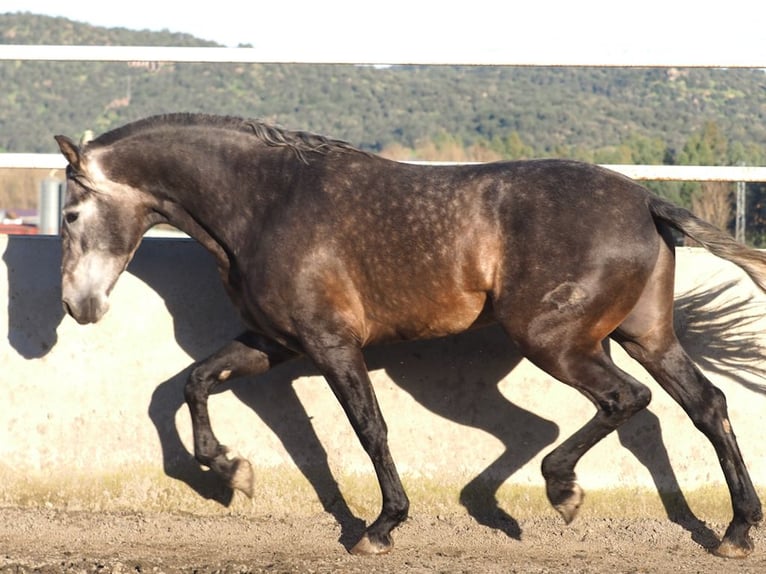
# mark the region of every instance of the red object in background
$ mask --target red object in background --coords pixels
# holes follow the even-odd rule
[[[29,235],[38,233],[37,227],[28,225],[18,224],[0,224],[0,234],[13,235]]]

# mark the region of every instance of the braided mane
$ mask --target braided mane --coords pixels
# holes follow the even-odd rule
[[[188,113],[172,113],[153,116],[130,123],[103,134],[90,142],[88,146],[108,146],[120,140],[167,127],[210,127],[216,129],[228,129],[251,134],[266,145],[274,147],[285,147],[291,149],[299,159],[306,162],[306,153],[326,153],[335,149],[365,153],[344,141],[330,138],[309,132],[288,130],[257,120],[228,116]]]

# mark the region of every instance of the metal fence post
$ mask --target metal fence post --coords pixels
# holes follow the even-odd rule
[[[736,206],[735,229],[735,238],[738,242],[745,243],[746,217],[746,189],[745,182],[737,182],[736,187]]]
[[[60,231],[61,215],[64,200],[65,184],[57,179],[48,178],[41,182],[39,198],[39,216],[38,233],[48,235],[58,235]]]

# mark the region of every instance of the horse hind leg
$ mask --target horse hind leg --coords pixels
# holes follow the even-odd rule
[[[749,536],[750,528],[762,520],[762,510],[737,443],[728,414],[725,396],[702,373],[691,360],[680,345],[673,328],[673,292],[674,262],[670,240],[666,239],[667,248],[662,249],[652,277],[634,308],[613,334],[613,338],[623,346],[630,356],[637,360],[686,412],[694,424],[711,442],[719,459],[731,497],[734,516],[719,546],[714,552],[723,557],[744,557],[752,551],[753,545]]]
[[[548,357],[530,357],[538,366],[561,381],[580,391],[596,406],[597,412],[593,418],[545,457],[542,464],[542,473],[546,481],[546,493],[550,502],[568,524],[576,517],[584,497],[583,489],[576,482],[575,466],[582,456],[596,444],[637,412],[646,407],[652,398],[648,388],[617,367],[598,342],[591,351],[572,350]]]
[[[719,459],[732,501],[733,517],[720,544],[713,552],[720,556],[730,558],[743,558],[752,552],[753,544],[749,534],[750,529],[762,520],[762,509],[736,440],[729,417],[724,394],[707,379],[686,354],[675,336],[669,320],[659,328],[638,331],[648,333],[642,336],[636,335],[636,325],[632,324],[622,327],[615,333],[615,337],[632,357],[637,360],[686,412],[696,427],[706,436],[713,446]]]
[[[232,489],[240,490],[250,497],[254,495],[254,475],[250,462],[236,455],[232,456],[228,449],[219,442],[212,429],[208,409],[208,398],[213,387],[231,378],[236,377],[262,374],[273,366],[293,356],[292,352],[260,336],[247,332],[238,337],[215,354],[199,363],[193,368],[184,390],[185,398],[190,411],[193,433],[195,457],[200,464],[208,467],[225,480]]]

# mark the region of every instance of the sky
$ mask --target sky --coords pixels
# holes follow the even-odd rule
[[[603,0],[472,0],[465,2],[390,0],[371,2],[360,0],[217,0],[210,2],[187,2],[182,8],[177,2],[138,0],[117,3],[100,0],[1,0],[0,12],[26,12],[63,17],[100,26],[183,32],[230,47],[248,43],[256,48],[288,54],[298,60],[322,55],[331,59],[333,54],[359,54],[359,62],[406,63],[409,58],[415,61],[476,58],[478,64],[489,58],[508,62],[533,56],[544,61],[560,59],[564,64],[573,59],[622,59],[628,62],[666,61],[672,65],[697,60],[720,65],[752,65],[766,68],[766,4],[761,0],[733,0],[710,2],[695,0],[645,0],[627,3]]]

